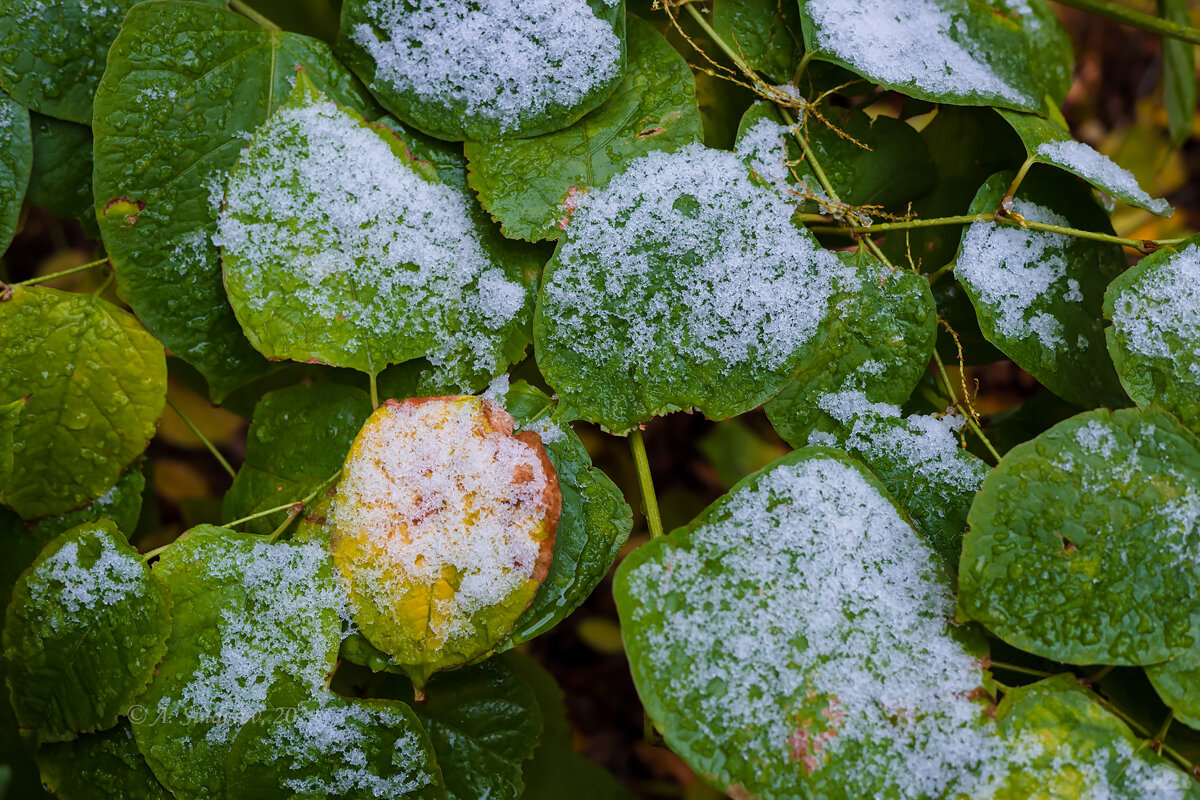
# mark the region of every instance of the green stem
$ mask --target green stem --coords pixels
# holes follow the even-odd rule
[[[969,408],[964,415],[967,425],[993,456],[997,463],[1002,457],[975,421]],[[940,355],[935,348],[933,356],[945,389],[957,406],[960,402],[957,391],[950,380]],[[961,402],[965,402],[965,398]]]
[[[282,28],[242,0],[229,0],[229,5],[231,9],[241,14],[267,30],[276,31],[281,31]]]
[[[640,429],[635,428],[630,435],[630,444],[637,472],[643,500],[644,515],[652,538],[661,537],[664,533],[644,442]]]
[[[1049,232],[1120,245],[1146,252],[1160,246],[1177,244],[1185,240],[1180,238],[1153,240],[1134,239],[1033,221],[986,213],[948,217],[919,219],[862,226],[849,225],[809,228],[816,233],[835,233],[839,231],[846,235],[867,234],[897,230],[978,223],[995,223]]]
[[[90,294],[94,298],[99,298],[111,285],[115,278],[115,272],[109,271],[108,273],[97,289]]]
[[[1056,2],[1116,21],[1122,24],[1148,31],[1159,35],[1176,39],[1195,44],[1200,44],[1200,30],[1157,17],[1153,15],[1138,11],[1108,0],[1054,0]]]
[[[1029,170],[1036,161],[1030,156],[1022,165],[1006,192],[1001,204],[1001,208],[1006,212],[1011,208],[1011,204],[1019,187],[1025,178]]]
[[[1171,709],[1153,740],[1157,746],[1156,749],[1161,747],[1174,720],[1175,711]]]
[[[41,283],[85,271],[107,263],[109,259],[105,258],[43,276],[33,278],[7,285],[11,288],[22,287]]]
[[[288,520],[289,524],[311,501],[323,492],[340,477],[342,470],[340,469],[320,484],[311,492],[300,500],[260,511],[224,524],[223,527],[233,528],[252,520],[260,518],[282,511],[294,512]],[[272,532],[271,537],[277,536],[279,532]]]
[[[172,398],[168,395],[165,400],[171,408],[184,422],[193,434],[197,436],[222,467],[231,478],[236,478],[236,472],[216,447],[203,433],[193,421],[189,418]]]
[[[369,387],[370,399],[373,409],[379,406],[377,383],[377,376],[372,367],[369,376]]]
[[[1094,674],[1086,679],[1086,683],[1089,685],[1093,685],[1104,678],[1113,671],[1114,667],[1115,666],[1109,665],[1103,667]]]
[[[151,550],[141,556],[144,563],[148,562],[159,555],[167,549],[173,543],[170,543]]]
[[[722,51],[733,63],[747,75],[753,75],[753,70],[741,57],[739,53],[727,44],[703,16],[693,3],[688,3],[683,6],[692,18],[705,33]]]
[[[990,666],[1003,669],[1007,671],[1028,675],[1041,678],[1052,677],[1054,673],[1021,666],[1004,662],[994,661],[990,661]]]
[[[284,520],[267,538],[267,543],[274,543],[294,521],[304,509],[303,501],[292,504]]]

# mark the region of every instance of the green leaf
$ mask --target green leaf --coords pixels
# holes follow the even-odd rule
[[[145,448],[165,405],[166,369],[163,347],[131,315],[95,296],[71,294],[48,288],[14,288],[9,300],[0,303],[0,386],[0,399],[29,396],[14,436],[14,469],[0,499],[24,518],[58,514],[80,506],[112,487],[122,473]]]
[[[251,343],[269,358],[320,362],[376,374],[387,365],[425,356],[451,378],[467,383],[475,373],[495,375],[525,352],[539,264],[535,254],[505,241],[475,209],[468,191],[440,182],[430,164],[414,161],[404,142],[388,129],[365,122],[362,117],[331,102],[301,72],[289,100],[257,131],[231,171],[219,224],[226,288],[238,319]]]
[[[125,800],[171,800],[172,794],[156,780],[138,749],[128,722],[122,721],[118,726],[102,733],[84,735],[72,741],[42,746],[35,754],[44,784],[57,796],[65,800],[111,800],[116,797]]]
[[[971,509],[959,575],[959,613],[982,623],[1006,642],[1032,653],[1067,663],[1130,665],[1152,664],[1180,656],[1200,642],[1200,611],[1192,600],[1200,589],[1200,572],[1189,554],[1200,544],[1200,442],[1171,416],[1157,409],[1100,411],[1079,414],[1008,452],[986,480]]]
[[[649,717],[674,752],[715,786],[737,798],[970,796],[972,759],[986,758],[990,734],[985,704],[976,701],[986,683],[979,637],[948,622],[953,603],[946,573],[881,485],[859,464],[827,448],[801,448],[741,482],[689,524],[632,552],[618,568],[614,591],[633,678]]]
[[[1116,800],[1136,800],[1156,796],[1200,798],[1200,785],[1145,745],[1122,721],[1101,707],[1098,697],[1080,685],[1075,675],[1063,674],[1006,691],[996,713],[999,733],[1007,745],[1004,770],[999,779],[988,786],[995,800],[1025,800],[1032,797],[1079,798],[1112,798]]]
[[[902,416],[897,406],[872,401],[861,391],[847,390],[818,397],[816,401],[829,422],[809,436],[806,444],[838,447],[865,464],[908,514],[917,530],[953,572],[957,570],[969,509],[989,469],[987,464],[962,446],[955,434],[965,421],[960,417],[912,415]]]
[[[556,798],[570,797],[576,800],[632,800],[635,796],[602,767],[574,750],[563,693],[552,675],[535,660],[516,651],[512,651],[503,657],[516,674],[533,689],[543,720],[543,732],[539,743],[531,758],[524,762],[522,777],[525,787],[522,800],[549,800]]]
[[[149,684],[164,651],[171,624],[171,596],[111,522],[104,521],[78,526],[50,543],[18,581],[7,611],[3,637],[5,661],[8,665],[7,682],[18,723],[33,730],[40,742],[70,740],[78,733],[111,728]]]
[[[0,404],[0,495],[4,490],[5,486],[12,475],[14,463],[14,456],[13,449],[16,432],[24,406],[27,402],[27,398],[20,398],[8,403]]]
[[[331,549],[350,594],[350,610],[355,622],[371,644],[391,655],[420,689],[434,671],[471,662],[495,649],[507,636],[535,596],[551,564],[562,499],[558,479],[536,434],[514,431],[513,418],[488,399],[462,396],[385,402],[366,421],[347,455],[333,504]]]
[[[384,700],[349,700],[326,694],[291,707],[258,714],[244,725],[234,741],[227,764],[226,780],[229,800],[290,800],[297,797],[360,799],[366,797],[444,799],[446,795],[433,747],[414,712],[402,703]]]
[[[761,72],[778,85],[790,81],[797,65],[800,29],[794,4],[780,0],[714,0],[712,12],[712,26],[721,37],[735,46],[743,60],[753,69]],[[631,56],[633,47],[631,35]]]
[[[1127,267],[1120,246],[1002,223],[973,223],[963,235],[954,269],[976,310],[984,337],[1054,393],[1081,407],[1127,404],[1105,346],[1101,308],[1105,286]],[[1030,171],[1012,203],[1014,212],[1031,221],[1111,234],[1112,229],[1106,215],[1083,186],[1052,171]],[[998,208],[1014,176],[1003,173],[992,176],[980,189],[970,208],[970,213],[988,213]]]
[[[1123,387],[1138,406],[1156,405],[1171,412],[1194,431],[1200,431],[1200,235],[1175,245],[1163,248],[1142,259],[1137,265],[1117,277],[1109,286],[1104,299],[1104,313],[1113,323],[1106,331],[1108,349]]]
[[[1194,647],[1183,655],[1170,661],[1145,667],[1146,674],[1162,701],[1174,711],[1175,719],[1193,728],[1200,729],[1200,647]]]
[[[266,363],[245,339],[225,296],[217,247],[211,242],[227,170],[233,165],[248,133],[258,128],[287,95],[297,66],[304,66],[315,83],[339,101],[373,114],[373,101],[320,42],[290,33],[267,30],[234,13],[196,3],[167,1],[138,3],[131,9],[110,52],[109,65],[96,93],[94,128],[96,212],[107,251],[118,272],[122,291],[139,317],[161,342],[204,373],[215,401],[266,370]]]
[[[29,113],[27,109],[0,90],[0,250],[6,250],[17,230],[24,198],[32,169],[33,155]]]
[[[1071,59],[1069,40],[1042,0],[1018,4],[997,0],[991,3],[980,0],[911,0],[881,4],[867,0],[800,0],[805,48],[816,58],[841,65],[886,88],[931,101],[963,105],[987,105],[1035,111],[1042,109],[1046,92],[1065,93],[1064,78],[1069,82]],[[1046,25],[1055,27],[1054,32],[1040,32]]]
[[[92,101],[105,66],[106,56],[124,16],[138,0],[100,0],[86,4],[69,0],[11,0],[0,19],[0,84],[21,104],[39,113],[81,124],[90,124],[92,119]]]
[[[826,395],[846,389],[863,389],[872,402],[904,403],[926,371],[936,335],[936,309],[927,279],[917,273],[883,266],[865,256],[855,260],[858,282],[835,298],[833,312],[824,327],[824,339],[817,352],[796,378],[766,404],[766,414],[778,433],[793,446],[805,445],[814,429],[831,429],[830,418],[820,402]]]
[[[428,683],[426,700],[412,704],[432,742],[445,779],[448,800],[517,800],[522,794],[522,762],[531,756],[539,741],[543,727],[538,701],[532,688],[520,678],[503,658],[493,658],[478,664],[434,675]],[[407,680],[398,676],[388,679],[387,691],[402,700],[411,701],[412,689]]]
[[[1052,165],[1078,176],[1099,190],[1126,203],[1163,216],[1171,216],[1175,211],[1165,200],[1153,198],[1139,186],[1134,175],[1088,145],[1075,140],[1069,131],[1058,123],[1037,115],[1001,109],[996,110],[1011,125],[1023,142],[1029,158],[1034,162]]]
[[[819,104],[812,109],[804,130],[813,154],[842,203],[833,203],[815,178],[789,128],[774,105],[760,102],[747,109],[738,130],[737,151],[765,180],[784,178],[823,212],[849,205],[868,205],[897,207],[920,196],[936,184],[937,173],[925,142],[917,131],[903,121],[882,115],[873,120],[861,110]],[[786,142],[786,149],[780,146],[780,138]]]
[[[568,617],[588,598],[608,572],[632,528],[632,513],[619,488],[599,469],[593,466],[590,456],[570,426],[553,419],[554,402],[539,390],[519,380],[499,400],[514,418],[518,430],[531,430],[539,434],[557,475],[562,502],[551,565],[532,602],[518,620],[500,649],[513,647],[547,631]]]
[[[228,520],[239,519],[264,510],[300,500],[330,480],[340,469],[353,440],[372,410],[367,392],[351,386],[318,383],[310,386],[298,385],[268,393],[257,403],[247,437],[245,459],[223,503],[223,516]],[[270,534],[288,516],[285,510],[244,523],[245,531]]]
[[[0,541],[4,542],[6,557],[0,564],[0,615],[6,609],[13,589],[21,572],[32,563],[44,545],[67,530],[83,524],[108,519],[121,531],[133,531],[137,526],[141,510],[145,479],[142,468],[136,464],[121,476],[115,485],[94,501],[81,509],[28,522],[22,520],[14,512],[0,508]]]
[[[659,414],[695,408],[711,419],[723,419],[757,407],[790,381],[811,360],[824,335],[825,320],[835,298],[857,286],[855,269],[832,252],[821,249],[808,233],[791,222],[793,207],[787,196],[750,178],[736,155],[693,144],[673,153],[653,153],[634,161],[604,188],[585,195],[546,270],[533,326],[538,366],[560,398],[560,419],[585,419],[621,435]]]
[[[695,84],[686,61],[653,26],[632,15],[627,18],[629,65],[621,82],[608,100],[570,127],[537,137],[465,144],[470,171],[468,180],[484,208],[500,222],[503,234],[512,238],[535,240],[559,238],[569,218],[576,193],[603,186],[631,160],[652,151],[673,149],[702,140],[702,126],[695,96]]]
[[[1197,104],[1197,84],[1195,44],[1164,36],[1162,40],[1163,54],[1163,102],[1166,110],[1172,147],[1180,147],[1191,133]],[[1158,0],[1157,7],[1159,15],[1167,20],[1183,26],[1190,26],[1190,4],[1185,0]]]
[[[269,544],[261,537],[203,525],[187,531],[166,550],[154,568],[174,597],[174,622],[165,657],[145,695],[129,713],[139,747],[157,778],[181,800],[225,797],[225,762],[238,729],[257,714],[294,706],[323,692],[335,665],[341,627],[339,613],[345,601],[327,553],[317,546],[288,543]]]
[[[95,219],[92,185],[93,160],[92,155],[92,133],[90,127],[60,120],[34,113],[31,117],[33,140],[33,164],[27,199],[27,203],[45,208],[58,217],[64,219],[80,218],[91,235],[98,236]]]
[[[624,3],[610,0],[570,0],[566,3],[462,8],[461,4],[440,0],[416,6],[396,0],[347,0],[343,6],[337,49],[347,64],[371,89],[389,111],[424,133],[444,140],[486,140],[534,136],[568,127],[607,99],[622,78],[626,59]]]

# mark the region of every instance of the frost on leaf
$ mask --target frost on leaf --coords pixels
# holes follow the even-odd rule
[[[444,0],[415,4],[398,0],[350,0],[343,15],[339,42],[349,64],[394,113],[427,134],[450,140],[513,138],[541,134],[567,126],[603,101],[621,78],[625,65],[623,3],[612,0],[483,0],[469,4]]]
[[[438,800],[445,796],[441,775],[431,743],[414,712],[402,703],[383,700],[348,700],[328,693],[281,713],[261,715],[241,729],[229,758],[229,800],[288,800],[296,797],[329,798],[379,798],[383,800]]]
[[[1145,665],[1178,657],[1200,643],[1200,611],[1194,602],[1200,587],[1195,555],[1200,547],[1200,442],[1171,416],[1155,408],[1143,412],[1127,409],[1114,412],[1100,410],[1077,415],[1009,451],[987,478],[970,511],[959,574],[959,610],[1012,645],[1044,657],[1075,664]]]
[[[954,605],[944,572],[930,547],[905,520],[884,489],[856,462],[825,448],[802,448],[744,481],[694,523],[635,551],[619,568],[615,591],[634,678],[648,712],[674,751],[723,789],[740,783],[748,796],[769,800],[801,796],[907,797],[971,796],[972,770],[997,752],[982,696],[985,680],[980,655],[969,643],[969,632],[950,623]]]
[[[513,435],[513,417],[487,399],[467,396],[388,401],[369,418],[350,449],[334,503],[333,555],[350,589],[353,618],[373,645],[390,654],[420,688],[435,670],[468,662],[496,647],[529,605],[550,566],[562,499],[556,474],[536,433],[527,430]]]
[[[477,373],[493,375],[524,351],[533,299],[530,257],[516,254],[479,220],[467,190],[440,182],[429,163],[413,161],[404,142],[386,128],[373,125],[324,97],[301,72],[289,100],[260,128],[232,170],[219,223],[226,285],[234,310],[250,342],[268,357],[322,362],[376,373],[388,364],[425,356],[449,378],[464,382]]]
[[[713,419],[728,417],[757,406],[781,388],[813,354],[836,292],[852,292],[859,284],[856,270],[791,222],[794,206],[779,192],[754,180],[736,155],[691,144],[673,153],[652,153],[633,162],[606,187],[582,196],[554,257],[547,266],[534,325],[539,367],[561,398],[565,416],[587,419],[621,434],[659,414],[694,407]]]
[[[1200,430],[1200,240],[1193,239],[1179,250],[1164,249],[1145,258],[1111,284],[1105,298],[1105,311],[1113,325],[1106,331],[1109,349],[1123,385],[1133,400],[1141,406],[1157,405],[1175,414],[1194,431]]]

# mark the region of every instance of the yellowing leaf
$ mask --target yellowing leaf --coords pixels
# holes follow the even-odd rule
[[[332,546],[335,561],[350,587],[352,614],[368,641],[393,657],[421,690],[429,676],[440,668],[467,663],[497,646],[531,602],[550,565],[562,500],[557,477],[537,434],[527,430],[513,436],[513,418],[486,398],[462,396],[388,401],[370,416],[350,449],[334,503]]]

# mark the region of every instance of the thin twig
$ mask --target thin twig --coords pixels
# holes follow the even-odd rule
[[[194,435],[198,437],[228,475],[232,478],[236,478],[236,472],[217,448],[199,428],[183,411],[171,397],[167,394],[166,401],[171,408],[184,422]]]

